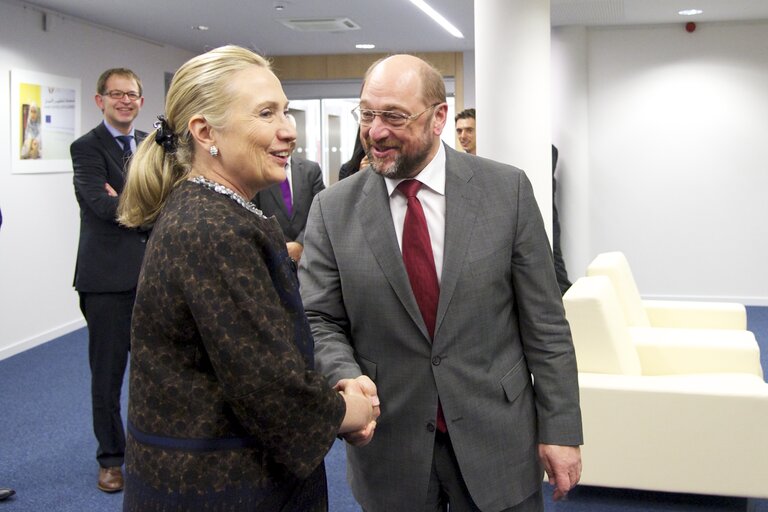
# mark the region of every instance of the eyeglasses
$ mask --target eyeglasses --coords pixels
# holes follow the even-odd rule
[[[134,101],[138,100],[141,96],[139,93],[132,91],[110,90],[101,96],[108,96],[112,99],[116,100],[120,100],[127,96],[129,100]]]
[[[392,127],[402,127],[421,116],[428,111],[442,104],[443,103],[437,103],[432,105],[420,113],[409,115],[402,112],[364,109],[359,106],[355,107],[351,112],[356,121],[362,125],[370,125],[377,115],[381,118],[383,122]]]

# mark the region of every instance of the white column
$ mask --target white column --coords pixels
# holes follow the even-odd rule
[[[552,28],[552,75],[553,141],[560,151],[557,179],[557,189],[558,209],[561,228],[561,247],[571,281],[583,276],[588,265],[595,256],[591,248],[590,219],[591,187],[589,158],[588,89],[587,40],[587,28],[582,26]]]
[[[537,201],[550,237],[552,218],[550,54],[550,0],[477,0],[474,5],[475,23],[475,60],[478,155],[516,166],[524,170],[533,184]]]

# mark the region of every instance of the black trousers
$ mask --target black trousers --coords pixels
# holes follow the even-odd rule
[[[123,380],[127,365],[130,346],[130,329],[132,312],[136,294],[135,289],[127,292],[109,293],[96,293],[80,292],[80,308],[87,322],[89,334],[89,360],[91,372],[91,389],[94,433],[98,443],[96,459],[102,467],[120,466],[124,463],[125,435],[121,412],[120,398]]]

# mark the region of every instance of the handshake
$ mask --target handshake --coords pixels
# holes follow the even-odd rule
[[[369,377],[362,375],[353,379],[340,379],[333,388],[340,392],[346,403],[346,413],[339,430],[339,434],[350,444],[354,446],[364,446],[370,442],[373,436],[376,425],[376,421],[380,414],[380,406],[376,386]]]

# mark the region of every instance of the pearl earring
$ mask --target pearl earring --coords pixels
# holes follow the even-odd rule
[[[209,150],[211,156],[213,157],[217,157],[219,153],[217,146],[213,145],[212,145]]]

